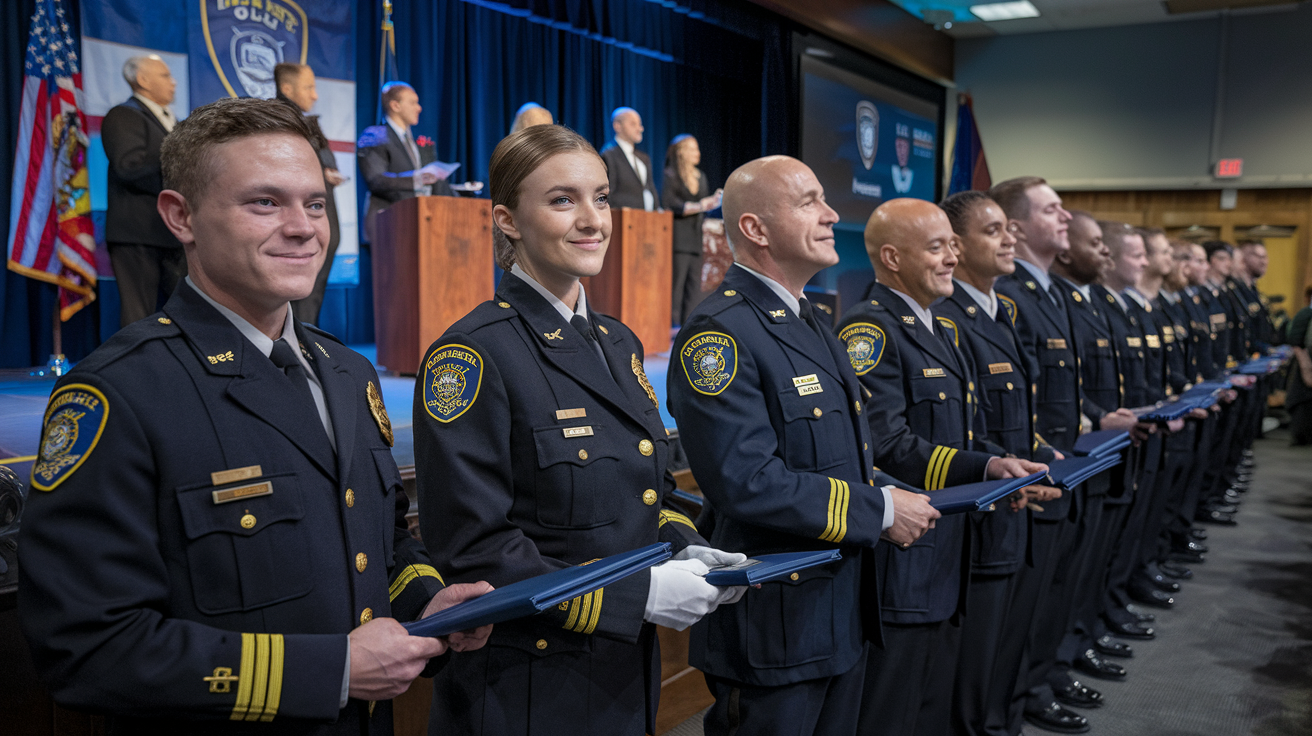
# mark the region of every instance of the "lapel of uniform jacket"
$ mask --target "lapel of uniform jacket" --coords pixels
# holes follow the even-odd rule
[[[226,387],[227,395],[256,417],[277,429],[329,477],[337,478],[337,465],[334,453],[314,406],[303,406],[282,372],[244,337],[234,325],[184,282],[165,306],[164,311],[179,327],[197,353],[202,365],[211,375],[232,377]],[[318,431],[306,431],[307,425]]]
[[[591,320],[597,331],[597,337],[615,382],[627,398],[630,406],[642,408],[637,414],[629,413],[636,418],[643,417],[639,421],[651,431],[656,427],[663,431],[658,413],[655,426],[644,420],[649,416],[646,411],[646,403],[656,403],[642,386],[638,378],[640,370],[645,378],[645,370],[637,353],[630,350],[626,351],[623,345],[624,339],[619,330],[610,330],[600,323],[597,313],[589,307]]]
[[[966,378],[964,368],[941,334],[930,331],[932,327],[921,324],[921,320],[901,297],[886,286],[875,281],[870,287],[865,298],[877,300],[889,312],[898,318],[898,326],[909,340],[919,347],[921,351],[934,357],[942,366],[962,379]]]
[[[972,327],[974,332],[1006,354],[1012,361],[1014,365],[1021,365],[1022,361],[1019,352],[1019,338],[1015,333],[1002,305],[998,304],[998,315],[1002,317],[1002,322],[992,318],[978,306],[973,298],[961,288],[956,288],[950,298],[967,316],[973,323]],[[1009,341],[1003,331],[1010,331],[1011,338]]]
[[[344,479],[349,477],[350,466],[353,454],[359,397],[366,389],[357,385],[346,368],[332,353],[336,351],[336,345],[330,351],[315,334],[306,331],[298,320],[296,324],[296,333],[302,348],[316,370],[320,380],[329,417],[335,435],[339,476]],[[375,390],[381,391],[381,387],[376,386]]]
[[[825,340],[802,319],[793,313],[774,291],[757,277],[741,268],[730,266],[721,288],[735,290],[758,310],[758,317],[772,336],[809,359],[832,377],[845,384],[844,377],[837,364],[836,354],[829,341]],[[834,360],[828,362],[815,357],[816,353],[826,349]],[[845,352],[841,358],[843,362],[849,362]]]
[[[625,373],[611,373],[575,328],[531,286],[512,273],[505,273],[497,291],[498,297],[511,304],[531,332],[530,338],[537,342],[544,357],[562,371],[576,380],[587,390],[620,409],[641,425],[646,426],[645,412],[637,411],[618,385]],[[599,343],[603,343],[603,355],[607,354],[604,344],[609,342],[609,336],[598,331]],[[614,361],[608,358],[608,363],[614,372]]]
[[[1027,295],[1034,303],[1030,313],[1036,313],[1061,335],[1070,337],[1071,327],[1068,321],[1058,319],[1060,314],[1048,295],[1043,290],[1042,286],[1037,283],[1031,273],[1019,265],[1014,274],[1001,278],[1012,278],[1021,288],[1017,290]]]

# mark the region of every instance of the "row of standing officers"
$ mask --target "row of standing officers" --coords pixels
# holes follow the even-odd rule
[[[610,236],[607,168],[588,142],[561,126],[532,126],[501,141],[489,166],[496,248],[505,274],[495,297],[458,322],[426,353],[415,388],[414,435],[422,546],[407,535],[390,425],[372,366],[331,337],[296,320],[288,304],[310,292],[326,252],[325,189],[310,128],[283,103],[227,99],[198,109],[165,141],[160,215],[185,248],[190,273],[162,311],[125,329],[59,382],[48,406],[21,545],[21,617],[39,669],[59,702],[110,714],[116,731],[185,733],[269,729],[309,733],[390,732],[386,701],[422,671],[435,676],[430,733],[653,734],[660,680],[655,624],[692,629],[691,657],[715,695],[706,733],[1017,733],[1022,714],[1052,729],[1088,728],[1055,701],[1095,703],[1096,692],[1057,677],[1068,642],[1125,647],[1103,634],[1151,636],[1117,597],[1159,577],[1191,498],[1164,479],[1170,453],[1151,449],[1165,431],[1138,424],[1126,409],[1168,391],[1176,360],[1148,363],[1149,350],[1167,353],[1121,291],[1088,291],[1115,258],[1100,257],[1094,279],[1063,281],[1053,261],[1075,260],[1071,216],[1042,180],[1023,180],[935,205],[898,199],[878,208],[866,231],[877,283],[835,326],[810,305],[802,286],[835,261],[832,211],[812,171],[796,159],[774,156],[744,164],[725,184],[724,206],[737,266],[684,324],[671,355],[667,390],[682,442],[708,504],[695,521],[671,503],[670,448],[637,338],[620,322],[591,310],[580,279],[599,272]],[[437,641],[408,636],[399,625],[499,586],[658,541],[674,545],[675,559],[534,617]],[[1126,476],[1069,497],[1035,485],[994,512],[941,519],[924,493],[964,482],[1027,475],[1071,449],[1083,416],[1103,427],[1132,427],[1141,441]],[[754,589],[713,587],[701,579],[707,569],[765,552],[841,548],[844,560]],[[1197,421],[1192,451],[1243,444],[1249,415],[1236,410]],[[1209,314],[1169,343],[1196,346],[1184,364],[1206,379],[1222,368],[1196,348],[1233,340]],[[1091,302],[1135,328],[1086,341],[1071,312]],[[1201,510],[1235,479],[1243,456],[1216,462],[1213,488],[1191,502]],[[1092,363],[1098,347],[1109,348],[1117,388],[1095,399]]]

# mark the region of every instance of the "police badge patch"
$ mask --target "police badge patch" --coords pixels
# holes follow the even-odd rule
[[[424,379],[424,402],[427,413],[439,422],[448,423],[459,417],[473,405],[480,389],[483,366],[481,356],[466,346],[450,343],[433,352],[425,364]]]
[[[109,405],[101,392],[87,384],[70,384],[60,389],[51,399],[47,407],[39,453],[32,470],[31,486],[42,491],[52,491],[84,462],[98,442],[106,424]]]
[[[638,358],[635,353],[631,353],[631,368],[645,392],[656,408],[659,408],[659,402],[653,387],[645,373],[642,363]]]
[[[366,391],[366,397],[373,417],[380,430],[380,434],[389,447],[394,447],[394,434],[390,420],[380,393],[373,382],[368,381]]]
[[[681,363],[686,377],[693,389],[702,394],[712,396],[719,395],[729,386],[736,374],[737,365],[736,344],[732,338],[720,332],[704,332],[693,336],[685,344],[680,352]]]
[[[886,335],[880,327],[869,323],[854,323],[840,331],[839,338],[845,345],[851,364],[857,375],[864,375],[877,366],[882,358],[886,341]]]

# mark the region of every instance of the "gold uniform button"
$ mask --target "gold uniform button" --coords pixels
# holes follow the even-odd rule
[[[367,555],[364,553],[357,553],[355,560],[356,568],[358,572],[362,573],[366,570],[368,562]]]
[[[506,309],[510,308],[511,305],[508,303],[503,301],[498,303],[498,306],[502,308]]]
[[[347,507],[350,508],[354,506],[355,499],[355,495],[352,489],[347,488],[345,495],[345,502]]]
[[[975,388],[973,382],[968,382],[968,390],[973,391]]]
[[[969,430],[971,431],[968,431],[968,440],[973,440],[973,430]]]
[[[736,295],[736,291],[731,289],[723,292],[724,296],[731,297]]]
[[[820,408],[816,407],[817,408],[813,408],[813,415],[818,418],[823,416],[823,412]]]
[[[643,439],[638,444],[638,451],[644,456],[648,456],[652,455],[654,448],[653,443],[647,439]]]
[[[545,650],[548,646],[548,642],[544,639],[539,639],[536,643],[536,648],[540,650]]]
[[[790,580],[794,581],[798,581],[800,579],[800,575],[795,572],[790,575]]]
[[[586,460],[588,457],[588,452],[584,449],[580,449],[578,452],[578,456],[580,460]]]
[[[372,620],[373,616],[373,612],[371,608],[366,608],[362,612],[360,616],[360,621],[361,625],[365,624]]]
[[[863,450],[868,450],[868,443],[863,443]]]
[[[647,505],[653,505],[658,501],[657,493],[652,489],[647,489],[643,494],[642,498],[644,503]]]
[[[1066,364],[1064,360],[1059,360],[1059,367],[1065,367]]]
[[[859,414],[860,413],[862,409],[860,401],[859,400],[854,402],[855,411]]]
[[[252,529],[257,523],[256,517],[248,513],[241,517],[240,522],[241,527],[245,529]]]
[[[946,393],[944,392],[940,392],[938,396],[939,396],[940,400],[945,400],[946,398]]]
[[[171,319],[165,317],[161,317],[156,320],[161,324],[167,325],[172,323]]]
[[[1013,390],[1014,387],[1012,382],[1007,382],[1006,385],[1007,390]]]

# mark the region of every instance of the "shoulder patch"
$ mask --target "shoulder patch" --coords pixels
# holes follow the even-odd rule
[[[695,334],[686,341],[679,354],[684,373],[692,388],[699,393],[711,396],[719,395],[729,386],[736,375],[737,364],[736,343],[730,336],[719,332],[708,331]]]
[[[312,324],[301,322],[302,326],[309,332],[320,335],[340,344],[345,345],[338,337]]]
[[[433,418],[443,423],[450,423],[471,408],[478,396],[484,364],[481,356],[471,348],[455,343],[444,345],[433,352],[425,363],[424,372],[424,402],[426,412]]]
[[[107,400],[99,390],[89,385],[74,383],[60,388],[50,400],[46,410],[39,453],[32,469],[31,486],[42,491],[52,491],[81,465],[94,449],[106,425],[109,408]]]
[[[1017,317],[1017,306],[1014,300],[1009,297],[999,293],[998,298],[1001,304],[1006,311],[1013,326],[1015,325]]]
[[[938,316],[936,319],[942,328],[948,329],[955,346],[959,347],[959,335],[957,326],[954,321],[949,318]]]
[[[857,375],[864,375],[878,365],[882,357],[887,339],[882,327],[866,322],[858,322],[847,326],[840,331],[839,338],[844,344],[852,366]]]

